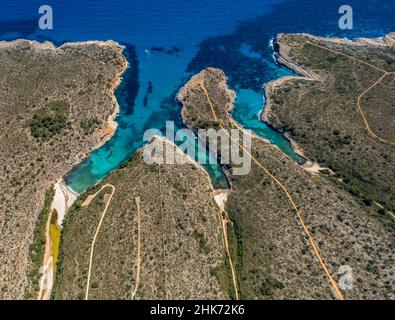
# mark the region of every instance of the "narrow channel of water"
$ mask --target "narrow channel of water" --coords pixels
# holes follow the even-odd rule
[[[181,83],[180,79],[185,77],[186,59],[179,56],[168,56],[161,53],[154,53],[140,52],[137,59],[130,61],[134,56],[132,46],[125,52],[131,64],[124,77],[123,83],[116,92],[121,111],[117,118],[118,127],[113,137],[103,146],[90,154],[88,158],[70,172],[66,178],[66,182],[73,190],[80,192],[93,185],[102,179],[110,172],[129,159],[134,152],[144,144],[143,135],[146,130],[155,128],[161,130],[165,136],[165,121],[175,121],[175,131],[184,127],[180,119],[180,112],[181,106],[177,103],[175,95]],[[233,116],[245,127],[255,131],[259,135],[276,145],[290,157],[296,161],[300,160],[299,156],[294,152],[288,140],[281,134],[258,119],[264,103],[263,92],[259,93],[249,89],[236,90],[237,98]],[[216,187],[225,187],[227,182],[221,166],[217,164],[204,165]],[[138,63],[139,85],[138,94],[134,106],[130,106],[131,102],[127,95],[135,90],[136,83],[135,79],[136,67]],[[169,79],[168,74],[169,70],[162,70],[163,65],[171,66],[175,78]],[[162,75],[166,75],[166,79],[161,79]],[[289,73],[284,68],[284,74]],[[208,153],[205,157],[212,157]]]
[[[337,23],[339,18],[339,3],[332,0],[267,0],[263,1],[249,0],[171,0],[163,1],[151,0],[141,1],[119,0],[108,5],[106,0],[91,0],[47,1],[53,8],[55,16],[55,29],[43,31],[37,29],[37,8],[42,5],[41,0],[13,0],[0,3],[0,11],[8,14],[0,20],[0,40],[23,38],[42,41],[49,40],[58,44],[69,41],[106,40],[111,39],[129,45],[126,51],[131,67],[124,76],[124,80],[116,93],[121,109],[117,119],[119,126],[111,140],[99,149],[91,153],[89,157],[70,172],[66,179],[70,187],[79,192],[96,183],[130,157],[143,143],[142,137],[145,130],[151,128],[164,129],[166,120],[174,120],[178,128],[183,127],[180,121],[180,107],[174,99],[175,92],[194,74],[207,67],[221,68],[229,78],[229,86],[236,91],[238,97],[233,115],[238,122],[275,144],[292,159],[298,161],[299,157],[293,151],[288,141],[280,134],[259,120],[258,115],[264,103],[262,86],[272,80],[291,73],[286,69],[276,64],[272,58],[273,50],[269,42],[279,32],[289,33],[304,32],[318,35],[354,38],[359,36],[378,37],[395,30],[395,1],[349,0],[348,4],[358,13],[353,30],[340,30]],[[225,179],[219,165],[213,165],[206,168],[215,184],[222,185]],[[135,54],[131,46],[136,46]]]

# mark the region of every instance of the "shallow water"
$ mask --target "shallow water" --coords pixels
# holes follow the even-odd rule
[[[269,45],[270,40],[279,32],[306,32],[324,36],[335,35],[351,38],[359,36],[381,36],[395,29],[395,1],[347,1],[354,9],[354,30],[340,31],[337,26],[338,10],[343,1],[275,0],[267,1],[237,0],[178,0],[158,1],[154,0],[138,1],[122,0],[110,2],[102,0],[70,0],[66,2],[45,1],[54,8],[54,30],[40,31],[36,28],[38,7],[42,4],[40,0],[15,0],[0,3],[0,12],[7,12],[0,20],[0,39],[26,38],[43,40],[50,39],[58,44],[67,41],[104,40],[111,39],[134,46],[138,56],[134,57],[130,48],[128,60],[132,62],[121,86],[117,91],[117,98],[122,109],[117,119],[119,126],[111,140],[92,154],[68,175],[67,182],[75,190],[79,192],[96,183],[130,157],[136,149],[143,145],[142,137],[145,130],[151,128],[164,129],[166,119],[175,121],[177,127],[182,127],[179,118],[180,107],[174,98],[174,94],[191,75],[209,66],[222,68],[228,77],[230,87],[236,91],[238,97],[233,115],[240,123],[275,144],[295,161],[300,160],[283,136],[257,119],[264,103],[263,84],[292,72],[276,64],[272,56],[273,50]],[[219,165],[206,167],[216,185],[223,185],[226,181]],[[182,50],[177,54],[149,50],[154,46],[163,46],[166,50],[176,46]],[[145,105],[144,101],[149,81],[154,88]]]

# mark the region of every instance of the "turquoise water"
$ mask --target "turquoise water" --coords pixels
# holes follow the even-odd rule
[[[240,89],[238,92],[238,98],[236,103],[236,107],[232,114],[236,121],[238,121],[242,126],[251,130],[260,136],[268,140],[277,146],[293,160],[297,162],[303,161],[299,155],[295,153],[287,139],[285,139],[283,135],[272,128],[265,123],[258,119],[266,99],[261,94],[249,89]]]
[[[180,106],[175,99],[175,94],[192,75],[209,66],[221,68],[229,78],[229,86],[236,91],[237,99],[233,116],[240,123],[275,144],[290,157],[296,161],[301,160],[293,151],[288,141],[280,134],[259,120],[258,115],[264,105],[263,84],[292,72],[276,64],[273,58],[273,49],[268,43],[278,32],[305,32],[326,36],[333,35],[351,38],[359,36],[381,36],[395,29],[395,1],[367,0],[363,2],[354,0],[347,1],[357,13],[354,30],[343,31],[337,28],[338,10],[343,1],[331,0],[312,1],[308,0],[268,0],[264,1],[246,0],[169,0],[165,1],[149,0],[144,1],[122,0],[109,2],[104,0],[73,0],[65,1],[49,0],[45,2],[54,8],[54,30],[37,31],[38,7],[42,5],[41,0],[14,0],[0,3],[0,11],[6,13],[0,20],[0,39],[28,38],[41,41],[47,39],[59,44],[69,41],[104,40],[112,39],[126,44],[128,60],[131,64],[120,87],[116,93],[121,109],[117,119],[118,127],[112,139],[99,149],[91,153],[89,157],[67,175],[67,182],[75,190],[80,192],[99,181],[125,161],[144,143],[142,139],[144,131],[151,128],[164,129],[166,120],[174,120],[178,129],[184,127],[180,121]],[[226,180],[219,165],[205,166],[216,186],[225,186]],[[177,53],[167,54],[166,50],[175,46],[181,50]],[[148,83],[152,84],[153,89],[146,100]],[[163,53],[150,49],[154,47],[163,46]]]
[[[168,120],[174,121],[176,130],[184,128],[179,118],[181,106],[177,102],[175,96],[183,78],[186,76],[185,71],[186,66],[196,52],[189,50],[183,50],[178,56],[152,52],[148,53],[144,50],[137,50],[137,55],[139,67],[139,79],[140,87],[132,113],[123,99],[121,90],[117,90],[116,95],[122,111],[117,118],[118,126],[114,136],[102,147],[90,154],[89,158],[84,161],[70,172],[66,178],[68,184],[73,190],[80,192],[104,178],[108,173],[130,158],[136,150],[144,145],[143,136],[146,130],[154,128],[161,130],[165,136],[165,125]],[[220,165],[209,164],[209,158],[213,163],[212,154],[198,155],[207,159],[207,165],[203,165],[210,175],[215,185],[219,187],[226,187],[227,183]],[[144,106],[144,100],[149,82],[152,83],[153,91],[148,97],[148,104]]]

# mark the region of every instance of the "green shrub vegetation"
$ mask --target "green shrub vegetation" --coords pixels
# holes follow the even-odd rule
[[[29,257],[31,262],[31,266],[28,272],[28,278],[31,284],[30,287],[31,290],[27,290],[26,295],[27,299],[33,298],[35,293],[37,293],[39,289],[39,282],[42,275],[40,271],[43,261],[45,252],[46,238],[46,224],[49,217],[51,205],[53,200],[54,194],[54,188],[52,187],[46,192],[44,206],[39,215],[37,219],[34,231],[33,237],[33,241],[29,247]]]
[[[84,119],[80,122],[80,126],[84,131],[85,135],[91,134],[101,123],[102,122],[95,117],[91,117],[91,118]]]
[[[45,139],[53,136],[60,133],[64,129],[70,125],[67,120],[69,113],[69,103],[62,101],[53,101],[40,110],[35,113],[29,124],[30,128],[31,134],[34,138],[41,139],[39,138]]]
[[[284,286],[280,281],[270,278],[268,278],[261,282],[261,284],[260,291],[262,295],[268,297],[268,298],[272,298],[274,294],[276,289],[282,289],[285,287]]]

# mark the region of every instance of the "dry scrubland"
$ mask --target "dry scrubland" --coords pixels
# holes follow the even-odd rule
[[[371,127],[377,135],[378,135],[389,141],[395,141],[395,73],[384,78],[381,84],[372,89],[363,99],[361,102],[363,110]],[[394,63],[395,65],[395,50],[393,50],[393,55]]]
[[[46,190],[50,190],[50,184],[64,175],[77,162],[106,138],[111,131],[106,122],[116,110],[113,94],[113,89],[125,67],[126,62],[121,52],[121,48],[114,42],[101,43],[69,44],[56,48],[48,44],[40,44],[21,40],[12,42],[0,42],[0,186],[0,299],[35,298],[39,276],[38,270],[41,262],[44,238],[41,229],[45,228],[45,216],[48,209],[43,210],[41,219],[37,218],[43,208]],[[48,191],[46,207],[50,204],[52,197]],[[36,219],[38,219],[38,224],[34,232]]]
[[[310,174],[292,161],[274,146],[256,136],[252,137],[252,155],[260,165],[253,161],[251,172],[244,176],[235,176],[228,172],[231,189],[223,216],[230,221],[227,232],[241,299],[334,299],[333,288],[307,238],[310,234],[332,278],[339,281],[338,266],[348,265],[353,269],[354,289],[342,292],[347,299],[394,299],[394,221],[389,211],[394,209],[394,146],[376,139],[368,133],[358,109],[358,96],[383,74],[381,70],[307,43],[306,40],[337,50],[391,72],[395,71],[395,48],[383,44],[358,45],[301,35],[283,35],[279,37],[281,61],[316,80],[297,79],[272,83],[266,91],[268,99],[267,119],[279,128],[290,133],[308,157],[335,171]],[[85,295],[92,242],[104,209],[110,203],[95,242],[88,299],[210,299],[234,297],[229,265],[225,252],[219,212],[207,174],[197,164],[173,165],[149,165],[143,161],[141,148],[131,160],[79,197],[65,218],[52,299],[83,299]],[[35,298],[45,241],[44,232],[53,195],[51,183],[65,174],[71,167],[113,132],[106,121],[116,111],[113,91],[126,64],[120,47],[113,42],[103,43],[68,44],[59,48],[22,41],[0,44],[0,161],[0,242],[0,298]],[[221,70],[209,68],[194,76],[179,93],[184,124],[192,128],[236,128],[228,116],[234,102],[234,93],[227,88],[226,77]],[[374,133],[388,140],[394,140],[394,75],[390,74],[361,99],[361,105]],[[86,199],[108,184],[116,188],[110,202],[111,187],[106,187],[87,205]],[[292,207],[279,183],[288,191],[298,210]],[[140,220],[137,216],[136,197],[140,197]],[[180,151],[168,142],[153,140],[175,150]],[[219,120],[215,120],[210,101]],[[140,243],[140,260],[137,254]]]
[[[229,236],[237,272],[241,298],[260,299],[272,299],[333,298],[333,294],[328,280],[312,251],[301,226],[282,189],[259,167],[253,162],[250,174],[243,176],[230,176],[231,192],[225,208],[232,222],[229,226]],[[362,298],[394,298],[393,289],[394,272],[393,249],[393,234],[388,225],[384,225],[378,218],[378,214],[370,207],[360,203],[330,179],[320,174],[312,175],[294,163],[271,144],[253,137],[252,155],[275,176],[289,191],[298,208],[309,231],[319,247],[330,273],[336,281],[340,278],[336,273],[340,265],[351,265],[355,281],[353,290],[343,292],[345,298],[353,299]],[[219,127],[219,123],[214,121],[210,106],[201,85],[206,88],[218,117],[225,128],[235,127],[228,121],[228,111],[233,105],[233,93],[226,89],[226,78],[221,70],[209,68],[194,76],[184,88],[179,97],[183,105],[182,113],[184,122],[192,128],[211,127]],[[322,96],[316,96],[313,101],[321,102]],[[332,91],[328,91],[324,98],[329,99]],[[297,94],[296,88],[292,93]]]
[[[232,289],[226,262],[220,225],[217,219],[217,206],[214,201],[212,189],[208,177],[202,169],[193,164],[177,165],[147,165],[142,158],[142,149],[134,155],[133,159],[111,174],[101,183],[80,197],[67,215],[63,233],[58,269],[53,294],[53,299],[83,299],[86,287],[90,249],[94,233],[105,204],[104,196],[112,190],[105,189],[87,206],[81,206],[88,195],[97,192],[104,184],[112,184],[116,189],[96,241],[93,259],[89,295],[89,299],[131,299],[136,285],[137,261],[137,209],[135,198],[140,197],[140,214],[141,249],[140,279],[134,299],[204,299],[228,298]],[[166,143],[168,149],[173,146]]]
[[[316,75],[317,81],[308,81],[302,79],[287,81],[277,85],[267,94],[271,105],[268,120],[278,128],[290,132],[293,138],[303,149],[306,156],[335,171],[338,187],[347,190],[361,203],[370,208],[376,201],[385,207],[379,211],[384,224],[393,230],[393,219],[386,210],[395,211],[394,181],[395,177],[395,145],[383,142],[369,134],[358,108],[358,97],[382,76],[384,72],[343,55],[325,50],[325,48],[336,50],[389,72],[395,72],[395,46],[344,42],[327,40],[306,35],[279,35],[278,40],[280,47],[280,61],[294,68],[306,70]],[[360,104],[373,132],[380,137],[395,142],[394,114],[395,110],[395,74],[391,74],[361,98]],[[323,46],[324,48],[317,47],[307,41]]]

